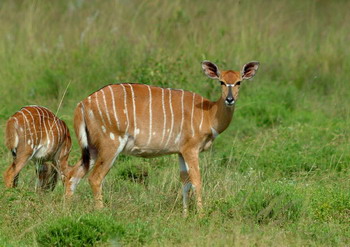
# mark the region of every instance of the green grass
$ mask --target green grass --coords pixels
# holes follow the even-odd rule
[[[167,246],[171,245],[192,246],[350,246],[350,240],[350,98],[349,1],[332,1],[276,1],[228,1],[179,1],[83,1],[12,1],[0,1],[0,127],[4,129],[7,118],[24,105],[39,104],[50,108],[66,121],[73,135],[72,116],[76,103],[106,84],[120,82],[136,82],[194,91],[214,101],[220,96],[220,88],[217,83],[206,78],[201,71],[200,62],[205,59],[215,62],[220,68],[239,70],[244,63],[253,60],[260,61],[261,66],[254,80],[243,83],[233,121],[228,129],[217,138],[212,149],[201,155],[201,165],[205,214],[201,219],[195,215],[192,201],[190,218],[182,219],[181,186],[176,155],[151,160],[121,156],[106,178],[104,186],[105,209],[95,213],[91,190],[86,180],[81,181],[71,205],[64,201],[62,183],[51,193],[36,193],[34,165],[29,165],[22,171],[18,189],[7,190],[0,179],[0,246]],[[2,143],[0,147],[0,173],[11,163],[11,154]],[[79,159],[80,153],[75,137],[69,163],[73,164]]]

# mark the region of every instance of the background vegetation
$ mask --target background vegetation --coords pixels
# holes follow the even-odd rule
[[[0,1],[0,125],[3,130],[7,118],[24,105],[37,104],[49,107],[68,123],[73,136],[72,116],[76,103],[104,85],[117,82],[136,82],[195,91],[213,100],[219,97],[219,85],[203,76],[200,66],[202,60],[207,59],[216,63],[222,68],[239,70],[243,64],[251,60],[260,60],[261,66],[256,77],[242,86],[233,121],[228,130],[218,137],[211,151],[201,154],[201,170],[203,175],[205,215],[201,220],[193,212],[187,220],[181,217],[182,202],[176,155],[148,160],[122,156],[108,175],[104,185],[106,208],[99,212],[94,212],[91,191],[86,180],[79,185],[72,206],[64,203],[61,183],[53,193],[37,193],[34,188],[35,180],[34,164],[28,165],[23,171],[18,189],[6,190],[1,179],[0,186],[0,246],[116,246],[120,245],[243,246],[350,246],[350,152],[349,148],[350,112],[350,49],[350,1],[303,0],[189,1],[136,0],[96,1],[73,0],[69,1]],[[0,144],[0,173],[11,163],[10,151]],[[70,163],[74,164],[80,156],[75,137]]]

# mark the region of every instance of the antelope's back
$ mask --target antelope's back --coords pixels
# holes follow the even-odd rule
[[[18,136],[19,142],[22,142],[31,146],[32,149],[36,149],[40,147],[45,146],[53,151],[60,147],[63,142],[68,140],[68,146],[70,142],[70,136],[69,131],[65,123],[57,117],[48,109],[44,107],[40,106],[27,106],[22,108],[11,117],[8,121],[6,132],[13,132],[14,129]]]

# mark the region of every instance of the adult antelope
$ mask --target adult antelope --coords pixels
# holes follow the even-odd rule
[[[244,65],[241,72],[229,70],[221,72],[216,65],[208,61],[203,61],[202,66],[205,74],[211,78],[217,80],[221,83],[222,93],[220,98],[215,102],[210,101],[197,94],[188,91],[157,87],[141,84],[119,84],[109,85],[95,92],[79,103],[75,111],[74,120],[74,126],[82,151],[82,158],[67,177],[66,195],[71,197],[78,182],[94,164],[89,180],[93,192],[97,207],[103,207],[102,194],[102,181],[112,166],[117,156],[121,153],[144,157],[152,157],[177,153],[179,158],[180,170],[180,175],[183,185],[183,204],[184,214],[187,214],[188,200],[188,194],[191,188],[195,191],[198,210],[202,210],[201,181],[199,167],[199,153],[209,148],[216,136],[223,132],[228,126],[231,121],[241,82],[254,76],[259,66],[259,62],[251,62]]]
[[[53,190],[57,181],[59,172],[64,176],[68,171],[69,167],[67,162],[71,147],[71,140],[68,128],[64,122],[58,118],[51,111],[44,107],[38,106],[26,106],[9,118],[7,122],[5,135],[6,145],[11,151],[13,156],[13,162],[4,173],[5,186],[9,188],[17,186],[19,174],[21,170],[31,159],[35,159],[37,163],[38,185],[41,189],[49,189]],[[52,160],[54,167],[46,162]]]

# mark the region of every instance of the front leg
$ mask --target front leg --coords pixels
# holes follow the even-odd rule
[[[199,154],[197,150],[190,150],[179,155],[180,175],[183,185],[183,212],[184,216],[188,216],[188,196],[191,189],[194,191],[196,199],[198,213],[202,213],[202,206],[201,183],[201,179],[199,167]]]

